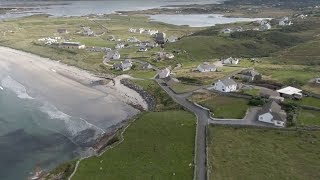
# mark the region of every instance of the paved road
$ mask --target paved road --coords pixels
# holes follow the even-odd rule
[[[191,93],[181,94],[176,94],[167,86],[162,83],[162,80],[156,79],[156,80],[161,87],[167,92],[167,94],[173,98],[173,100],[194,113],[197,117],[197,123],[196,148],[195,171],[196,174],[195,179],[198,180],[206,180],[207,178],[207,166],[206,161],[207,157],[206,142],[206,130],[208,125],[208,121],[210,117],[209,112],[201,108],[186,100],[187,97],[191,95]]]

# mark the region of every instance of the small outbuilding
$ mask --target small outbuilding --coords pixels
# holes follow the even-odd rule
[[[289,86],[278,90],[276,91],[279,92],[281,96],[290,98],[294,98],[299,99],[303,98],[302,90],[294,87]]]

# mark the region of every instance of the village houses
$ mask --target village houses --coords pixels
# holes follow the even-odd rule
[[[156,43],[160,44],[164,44],[166,41],[166,34],[164,33],[156,33],[155,39]]]

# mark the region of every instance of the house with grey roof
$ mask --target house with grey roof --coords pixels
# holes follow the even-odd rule
[[[116,70],[126,71],[130,70],[133,65],[131,61],[132,60],[125,60],[124,62],[116,63],[113,65],[113,68]]]
[[[119,60],[121,57],[120,53],[117,51],[111,51],[107,52],[107,53],[104,57],[104,59],[109,59],[112,60],[110,59],[115,60]]]
[[[79,42],[64,42],[59,45],[60,48],[73,49],[85,49],[85,45],[83,45]]]
[[[145,63],[142,65],[142,69],[146,70],[151,69],[154,67],[149,63]]]
[[[221,60],[222,64],[238,64],[239,63],[239,59],[230,57],[229,58],[223,59]]]
[[[241,71],[238,75],[238,77],[246,81],[252,82],[253,81],[261,80],[262,79],[262,75],[260,73],[253,69],[249,69]]]
[[[159,70],[158,72],[158,76],[161,80],[162,79],[169,77],[171,72],[170,71],[168,68],[164,68],[166,69]]]
[[[205,62],[201,64],[197,67],[197,71],[202,72],[212,72],[217,70],[216,66],[215,66],[212,64],[210,64],[206,62]]]
[[[258,113],[258,121],[266,123],[269,123],[279,127],[284,127],[286,122],[286,113],[282,110],[280,105],[274,101],[270,101],[262,107],[262,108]]]
[[[232,92],[237,91],[238,87],[238,83],[234,81],[234,80],[229,77],[230,78],[226,78],[222,80],[219,80],[215,83],[214,83],[212,88],[215,90],[222,92]]]

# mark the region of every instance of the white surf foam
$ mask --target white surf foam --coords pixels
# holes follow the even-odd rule
[[[33,97],[29,96],[25,87],[20,83],[16,81],[9,76],[8,76],[1,81],[1,85],[5,88],[7,88],[11,90],[12,91],[18,95],[16,96],[22,99],[33,99]]]
[[[4,90],[4,88],[0,86],[0,89],[3,90]]]
[[[40,110],[45,113],[52,119],[58,119],[62,120],[65,124],[65,126],[70,134],[71,136],[75,136],[79,134],[80,132],[85,130],[88,129],[93,129],[96,131],[96,135],[104,133],[104,130],[90,123],[83,119],[79,118],[73,118],[69,115],[63,112],[58,109],[53,105],[49,103],[45,103],[41,108],[40,106]]]

